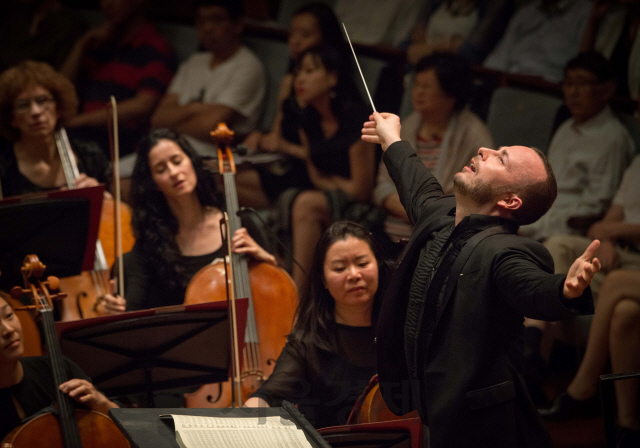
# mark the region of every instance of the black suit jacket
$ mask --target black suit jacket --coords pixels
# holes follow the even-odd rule
[[[404,332],[410,286],[419,255],[431,234],[454,221],[455,198],[444,195],[436,179],[417,157],[408,143],[400,142],[390,145],[383,158],[389,172],[396,185],[402,202],[415,228],[399,267],[387,290],[382,306],[377,327],[378,368],[383,396],[391,410],[399,414],[417,407],[424,422],[430,427],[430,447],[540,447],[551,446],[542,422],[529,397],[520,374],[522,367],[523,316],[545,320],[557,320],[576,313],[593,313],[593,302],[589,287],[580,298],[565,300],[562,295],[565,275],[553,275],[553,261],[547,250],[534,240],[517,236],[518,224],[502,218],[474,215],[469,218],[487,228],[474,236],[466,243],[450,271],[443,302],[417,379],[409,380],[405,355]]]

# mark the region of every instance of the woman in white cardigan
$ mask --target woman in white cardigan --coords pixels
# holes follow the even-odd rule
[[[460,56],[444,53],[433,53],[420,61],[416,66],[411,98],[414,111],[402,121],[401,138],[409,142],[425,165],[432,170],[446,194],[453,194],[453,177],[476,155],[480,147],[493,147],[493,141],[490,133],[483,121],[466,107],[472,93],[473,81],[471,69],[468,63]],[[388,217],[385,223],[385,230],[394,239],[404,238],[410,235],[411,227],[394,185],[382,161],[373,195],[374,202],[386,210]]]

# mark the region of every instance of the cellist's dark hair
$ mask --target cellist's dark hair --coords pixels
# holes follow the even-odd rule
[[[384,260],[380,249],[369,231],[360,225],[349,221],[339,221],[331,225],[323,234],[317,244],[304,292],[301,296],[296,312],[295,323],[289,337],[289,341],[307,346],[314,346],[322,350],[333,352],[337,350],[335,337],[335,301],[324,284],[324,266],[326,255],[330,247],[338,241],[353,237],[366,242],[372,251],[377,262],[378,268],[378,288],[374,297],[372,316],[372,323],[375,328],[383,295],[391,275],[392,270],[390,263]]]
[[[137,147],[137,157],[132,176],[132,194],[133,210],[132,223],[137,245],[157,272],[159,278],[167,279],[169,289],[186,287],[189,280],[182,270],[179,261],[181,254],[175,239],[178,229],[178,221],[172,212],[164,195],[156,186],[149,165],[149,153],[162,140],[169,140],[175,142],[191,161],[197,178],[196,193],[200,205],[221,208],[222,203],[212,175],[205,170],[201,159],[185,138],[168,129],[157,129],[141,139]]]

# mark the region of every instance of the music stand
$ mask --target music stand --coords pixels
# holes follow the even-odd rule
[[[231,355],[228,305],[225,301],[173,307],[166,307],[82,320],[56,323],[62,353],[81,367],[97,387],[108,395],[116,396],[146,391],[147,407],[153,407],[153,392],[159,390],[228,381]],[[236,314],[239,334],[244,334],[248,304],[246,299],[236,299]]]
[[[98,234],[104,187],[104,185],[81,189],[39,193],[9,198],[0,201],[0,271],[4,274],[0,278],[0,285],[8,289],[23,282],[20,268],[26,255],[36,254],[47,267],[47,274],[62,277],[77,275],[83,270],[92,270],[95,254],[95,245]]]

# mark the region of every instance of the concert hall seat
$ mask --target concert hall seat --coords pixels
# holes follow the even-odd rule
[[[289,62],[289,50],[286,42],[252,36],[245,36],[243,39],[245,43],[256,55],[261,61],[265,69],[266,83],[267,87],[262,118],[259,126],[261,130],[270,130],[276,112],[278,95],[281,81],[287,71]]]
[[[509,87],[500,87],[495,90],[492,96],[487,119],[487,125],[493,137],[496,147],[518,145],[534,146],[545,153],[551,140],[555,115],[558,109],[562,104],[562,100],[551,95]]]

